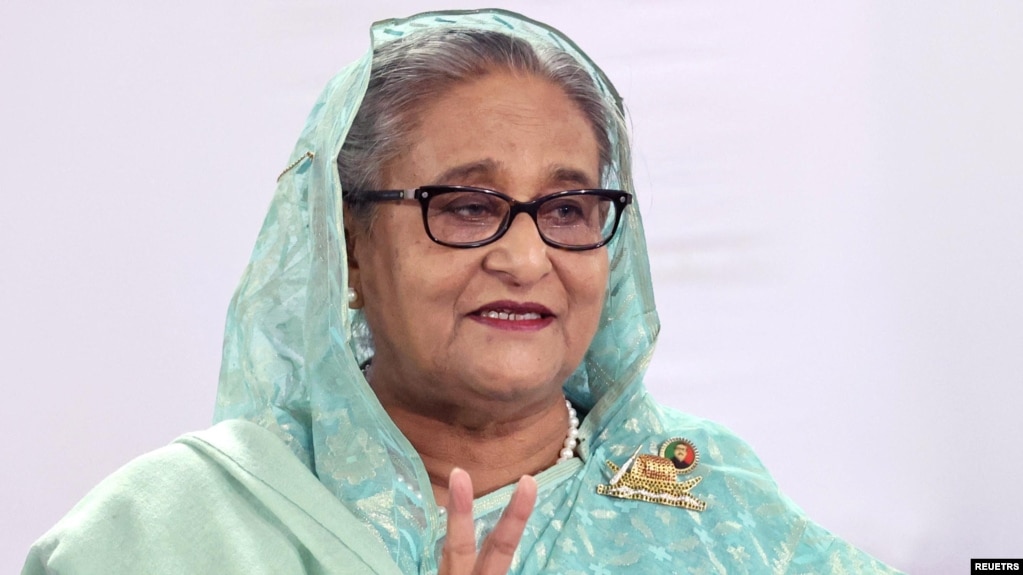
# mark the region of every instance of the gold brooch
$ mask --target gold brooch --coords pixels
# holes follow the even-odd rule
[[[642,447],[636,449],[633,454],[620,468],[611,461],[605,462],[614,475],[608,485],[597,485],[598,494],[632,500],[639,500],[682,508],[695,511],[704,511],[707,504],[691,494],[690,490],[702,481],[702,476],[693,477],[685,481],[678,481],[678,474],[688,474],[694,470],[699,460],[699,454],[692,442],[683,438],[672,438],[662,444],[658,455],[640,454]]]

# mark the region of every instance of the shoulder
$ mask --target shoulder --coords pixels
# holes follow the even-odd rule
[[[717,422],[685,413],[660,405],[656,405],[660,421],[667,435],[678,435],[689,438],[698,445],[704,463],[712,463],[718,466],[726,466],[767,475],[767,470],[750,444],[725,425]]]
[[[824,573],[846,573],[888,575],[899,575],[901,572],[885,564],[815,523],[809,523],[794,548],[788,567],[788,573],[797,574]]]
[[[776,572],[790,573],[848,572],[853,573],[897,573],[812,521],[780,488],[749,444],[730,429],[722,424],[656,404],[648,396],[633,406],[631,415],[647,422],[644,431],[646,446],[661,446],[675,439],[686,439],[699,453],[698,463],[691,471],[679,476],[681,480],[700,476],[700,482],[691,489],[691,494],[707,503],[705,511],[698,513],[700,520],[692,529],[701,545],[719,553],[723,553],[738,564],[755,564],[759,561]]]
[[[119,572],[174,573],[184,572],[257,573],[305,572],[310,563],[346,561],[358,572],[374,572],[365,568],[364,549],[377,550],[343,507],[274,434],[248,422],[228,421],[202,432],[185,435],[172,444],[135,459],[105,479],[32,547],[22,574],[62,573],[83,574]]]
[[[750,478],[755,476],[774,485],[767,470],[750,444],[725,425],[711,420],[677,410],[657,403],[645,392],[630,402],[624,413],[619,414],[610,425],[636,429],[632,439],[655,447],[676,438],[686,439],[698,450],[700,457],[700,467],[733,473],[740,472]],[[619,430],[613,434],[619,436],[623,433]]]
[[[134,459],[106,478],[81,500],[56,527],[87,526],[94,527],[122,520],[127,515],[141,515],[144,519],[147,513],[160,512],[166,517],[185,515],[196,509],[207,509],[210,501],[221,501],[238,493],[236,476],[250,464],[244,459],[254,456],[259,449],[284,450],[268,432],[249,422],[229,421],[204,431],[187,434],[168,445]]]
[[[215,490],[215,485],[221,481],[220,471],[187,444],[174,443],[134,459],[106,478],[86,495],[47,535],[58,533],[92,533],[136,516],[144,518],[156,504],[173,514],[185,512]]]
[[[160,572],[200,568],[181,549],[204,549],[215,535],[208,527],[214,520],[231,523],[244,507],[235,505],[239,491],[231,485],[230,473],[190,444],[187,436],[176,442],[136,458],[106,478],[83,498],[72,510],[34,545],[26,562],[24,573],[94,573],[145,570]]]

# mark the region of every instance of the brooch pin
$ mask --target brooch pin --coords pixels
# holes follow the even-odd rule
[[[682,508],[694,511],[704,511],[707,504],[691,494],[690,490],[702,481],[702,477],[698,476],[679,482],[678,475],[691,473],[696,467],[699,460],[699,453],[691,441],[683,438],[671,438],[661,445],[658,455],[640,454],[642,447],[637,448],[633,454],[620,468],[611,461],[605,462],[614,475],[608,485],[597,485],[598,494],[632,500],[639,500]]]

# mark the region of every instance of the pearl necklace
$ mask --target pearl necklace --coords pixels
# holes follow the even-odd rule
[[[570,460],[575,457],[575,449],[578,444],[579,426],[579,421],[576,410],[566,398],[565,403],[568,411],[569,419],[569,425],[567,435],[565,439],[556,464],[559,464]]]

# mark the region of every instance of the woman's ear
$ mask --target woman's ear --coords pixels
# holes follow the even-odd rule
[[[344,212],[344,234],[347,258],[348,278],[348,289],[347,298],[348,306],[353,309],[360,309],[363,305],[363,292],[361,282],[361,273],[358,256],[358,246],[361,241],[365,241],[365,231],[362,225],[348,212]]]

